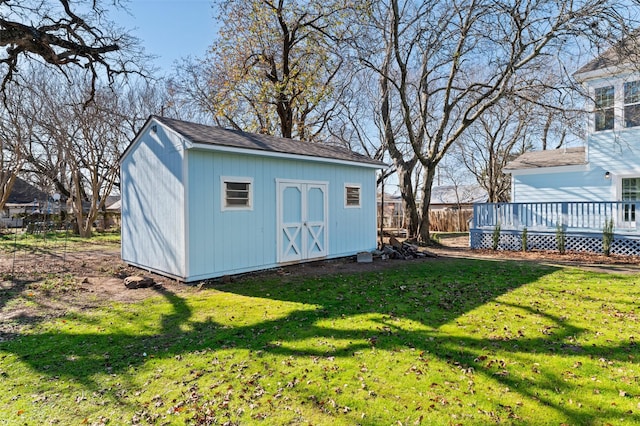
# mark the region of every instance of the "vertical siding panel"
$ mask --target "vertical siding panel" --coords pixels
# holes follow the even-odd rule
[[[138,139],[121,163],[122,185],[122,257],[124,261],[150,269],[181,277],[185,274],[185,256],[183,162],[183,152],[181,148],[181,141],[172,134],[165,133],[162,127],[158,126],[157,134],[151,134],[148,129],[139,135]]]
[[[307,181],[320,181],[328,183],[328,257],[344,256],[375,248],[376,238],[375,170],[368,168],[226,153],[197,151],[190,152],[189,176],[192,183],[190,187],[190,228],[191,271],[192,277],[217,276],[277,266],[277,232],[276,179],[285,179]],[[221,211],[220,176],[253,178],[253,211]],[[362,189],[362,205],[360,209],[344,209],[344,183],[359,183]]]

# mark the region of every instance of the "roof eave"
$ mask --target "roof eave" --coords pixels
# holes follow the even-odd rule
[[[144,124],[134,136],[128,146],[124,150],[120,156],[118,160],[119,164],[122,165],[122,163],[125,158],[136,144],[140,137],[146,130],[149,126],[151,121],[153,120],[153,116],[149,116]]]
[[[522,168],[503,168],[503,172],[506,174],[510,174],[514,176],[521,175],[541,174],[554,173],[560,173],[575,172],[588,171],[588,163],[580,163],[582,164],[577,164],[557,166],[528,167]]]
[[[319,162],[355,166],[378,169],[386,169],[390,166],[381,162],[361,162],[353,160],[349,160],[326,157],[320,157],[298,154],[259,150],[229,146],[192,142],[186,149],[193,149],[220,152],[243,154],[275,158],[280,158]]]
[[[633,64],[627,63],[617,65],[609,66],[588,71],[581,72],[579,71],[573,74],[574,79],[579,82],[582,83],[592,80],[614,76],[618,76],[625,72],[630,73],[638,70],[636,68],[634,71]]]
[[[191,148],[192,144],[190,139],[170,126],[157,119],[157,117],[152,115],[147,120],[141,128],[136,134],[130,143],[120,156],[118,161],[120,165],[128,154],[138,142],[141,138],[153,124],[162,126],[165,132],[170,132],[174,134],[179,138],[185,149]]]

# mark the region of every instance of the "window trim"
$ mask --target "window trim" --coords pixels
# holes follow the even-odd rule
[[[221,211],[253,211],[254,197],[253,190],[254,192],[253,178],[249,177],[221,176],[220,178],[221,186]],[[247,199],[247,205],[227,205],[227,183],[242,183],[249,184]]]
[[[623,204],[621,213],[623,222],[636,222],[637,217],[636,204],[640,202],[640,198],[636,200],[630,199],[624,200],[624,180],[640,180],[640,176],[636,173],[637,174],[620,175],[617,183],[618,200],[624,203],[629,203],[627,204]],[[635,191],[637,195],[640,191],[640,189],[639,191]]]
[[[362,206],[362,195],[361,184],[349,183],[345,183],[344,186],[344,207],[347,208],[361,208]],[[358,192],[358,201],[357,205],[355,204],[349,204],[348,201],[348,189],[350,189],[351,188],[357,188]]]
[[[636,117],[636,125],[628,125],[627,111],[627,107],[640,107],[640,80],[634,80],[632,81],[625,81],[622,86],[623,92],[623,100],[624,128],[631,128],[640,126],[640,117]],[[635,93],[630,93],[631,96],[634,96],[638,99],[635,101],[627,101],[627,88],[632,84],[637,87]]]
[[[594,132],[598,132],[610,130],[614,130],[616,126],[615,108],[616,100],[616,85],[608,85],[594,88],[594,118]],[[611,106],[603,107],[599,105],[597,93],[600,90],[612,90]],[[612,115],[611,127],[598,128],[598,115],[601,114],[604,116],[606,123],[606,116],[608,112]]]

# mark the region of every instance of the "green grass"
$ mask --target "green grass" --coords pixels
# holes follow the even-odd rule
[[[18,230],[9,230],[0,234],[0,251],[5,252],[23,251],[32,252],[47,252],[53,250],[58,250],[63,248],[68,251],[72,251],[92,249],[101,249],[107,247],[114,247],[120,244],[120,232],[95,232],[91,238],[82,238],[67,231],[51,231],[44,233],[31,234]]]
[[[472,260],[439,260],[399,263],[395,269],[364,274],[311,278],[272,275],[255,277],[179,295],[160,290],[158,297],[134,304],[121,304],[41,322],[25,319],[23,329],[0,343],[0,411],[8,424],[42,424],[56,421],[62,424],[262,424],[401,425],[568,424],[575,425],[640,424],[640,353],[635,341],[640,338],[640,290],[637,276],[610,275],[525,263]]]

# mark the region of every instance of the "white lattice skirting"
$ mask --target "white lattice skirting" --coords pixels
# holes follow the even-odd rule
[[[597,253],[602,253],[602,234],[595,234],[583,233],[575,234],[567,233],[565,237],[565,250],[570,251]],[[611,254],[628,255],[640,255],[640,236],[614,235],[614,240],[611,249]],[[558,250],[556,234],[552,233],[537,232],[529,231],[527,235],[527,250]],[[493,248],[493,230],[484,230],[472,229],[470,232],[470,246],[474,249],[489,249]],[[522,244],[521,233],[518,231],[501,231],[498,247],[498,250],[518,251],[522,250]]]

